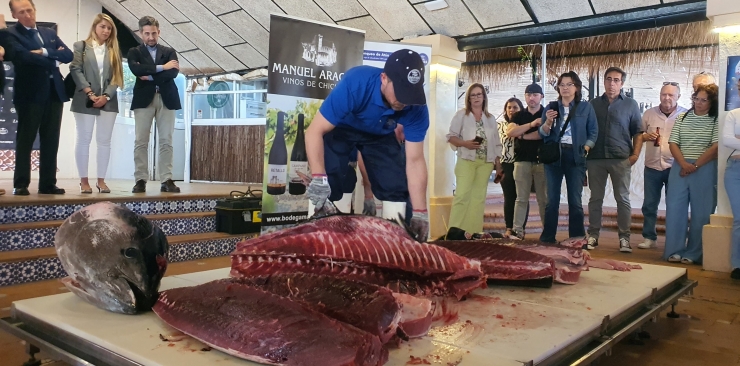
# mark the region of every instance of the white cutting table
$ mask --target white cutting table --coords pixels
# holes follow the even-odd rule
[[[413,356],[437,365],[518,365],[586,364],[607,351],[612,345],[655,317],[660,310],[676,302],[677,298],[690,291],[697,283],[686,279],[686,269],[642,264],[643,269],[623,272],[594,269],[582,273],[579,283],[575,285],[556,285],[548,289],[496,286],[476,291],[464,301],[445,300],[446,316],[434,325],[428,336],[402,343],[399,349],[391,349],[388,365],[405,365]],[[0,327],[71,363],[82,364],[199,366],[204,365],[255,365],[248,361],[232,357],[216,350],[204,351],[205,345],[187,336],[172,337],[180,333],[161,322],[152,312],[136,316],[116,314],[101,310],[68,293],[13,302],[13,318],[5,318]],[[229,268],[164,277],[161,289],[190,286],[228,277]],[[167,342],[160,339],[160,334],[170,339],[181,340]]]

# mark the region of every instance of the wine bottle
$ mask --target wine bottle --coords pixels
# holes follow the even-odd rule
[[[654,142],[654,146],[660,146],[661,144],[660,128],[658,127],[656,132],[657,134],[657,136]]]
[[[273,142],[269,153],[268,162],[267,193],[271,195],[281,195],[285,193],[286,188],[287,166],[287,151],[284,134],[284,121],[286,113],[282,112],[278,112],[277,117],[277,125]]]
[[[302,179],[298,173],[300,173],[310,177],[308,170],[308,162],[305,144],[304,127],[304,114],[298,114],[298,121],[296,139],[291,152],[289,175],[289,194],[294,195],[301,195],[305,193],[306,187]]]

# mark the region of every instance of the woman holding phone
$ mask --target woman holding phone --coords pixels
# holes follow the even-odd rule
[[[76,121],[76,133],[75,156],[80,177],[80,193],[93,193],[88,178],[89,149],[94,129],[96,131],[97,153],[97,178],[96,187],[100,193],[111,193],[105,182],[105,178],[110,156],[112,132],[118,111],[117,88],[123,87],[123,72],[116,28],[111,17],[101,13],[95,17],[86,40],[73,43],[74,58],[70,66],[70,72],[76,84],[76,90],[72,100],[71,109]]]
[[[456,188],[450,215],[450,220],[448,229],[454,227],[470,233],[478,233],[483,231],[483,220],[488,182],[494,167],[499,175],[503,173],[500,160],[502,148],[495,118],[488,112],[487,105],[488,100],[484,87],[478,83],[474,83],[467,89],[465,107],[457,112],[453,117],[447,139],[453,150],[457,151],[458,159],[455,168]]]
[[[598,126],[595,112],[590,103],[582,102],[582,82],[575,72],[571,71],[559,76],[556,86],[559,96],[557,101],[552,102],[546,107],[542,118],[543,122],[539,130],[545,144],[552,143],[559,144],[560,156],[557,161],[545,165],[545,173],[547,181],[547,196],[548,200],[545,211],[544,226],[539,241],[548,242],[556,242],[556,235],[558,223],[562,182],[564,177],[566,182],[569,214],[569,237],[585,237],[583,208],[581,199],[586,169],[586,157],[589,151],[594,145],[598,135]]]

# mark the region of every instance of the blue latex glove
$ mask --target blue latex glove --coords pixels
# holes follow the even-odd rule
[[[317,212],[323,209],[331,193],[331,190],[329,185],[327,175],[314,175],[307,189],[307,196],[312,203],[315,207],[315,211]]]

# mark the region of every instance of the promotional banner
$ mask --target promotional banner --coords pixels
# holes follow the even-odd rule
[[[729,111],[740,107],[740,95],[738,85],[739,80],[740,82],[740,56],[730,56],[728,59],[728,64],[726,82],[725,107],[725,111]]]
[[[308,218],[308,200],[305,194],[307,180],[311,175],[308,168],[304,134],[322,103],[347,70],[362,64],[364,37],[364,31],[282,15],[271,15],[268,66],[268,103],[265,145],[263,191],[261,220],[263,233],[291,226]]]

